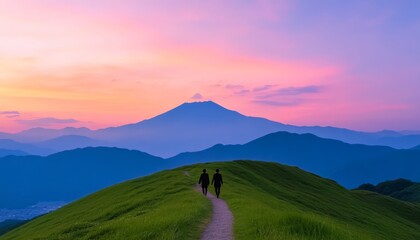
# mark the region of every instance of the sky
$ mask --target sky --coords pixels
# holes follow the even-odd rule
[[[15,132],[34,127],[61,128],[66,126],[100,128],[137,122],[157,115],[185,102],[212,100],[227,108],[252,116],[258,116],[288,124],[334,126],[366,131],[376,131],[384,129],[401,130],[420,130],[420,0],[357,0],[351,1],[329,0],[258,0],[254,1],[230,0],[199,1],[175,0],[125,0],[121,1],[49,0],[0,0],[0,132]]]

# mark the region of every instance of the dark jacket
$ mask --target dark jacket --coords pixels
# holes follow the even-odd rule
[[[200,184],[201,182],[201,186],[204,187],[208,187],[209,183],[210,183],[209,176],[207,173],[202,173],[201,175],[198,183]]]
[[[223,183],[222,175],[219,173],[215,173],[213,176],[212,183],[211,183],[213,186],[213,182],[215,187],[220,187]]]

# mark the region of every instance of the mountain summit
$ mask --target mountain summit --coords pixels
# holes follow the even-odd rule
[[[272,132],[281,130],[284,125],[267,119],[245,116],[239,113],[225,108],[211,101],[199,102],[185,103],[156,117],[133,124],[99,130],[95,134],[97,138],[115,142],[117,146],[126,148],[141,149],[152,154],[166,157],[174,155],[181,152],[190,151],[194,151],[209,147],[219,143],[226,144],[233,144],[244,143],[256,138]]]
[[[141,124],[145,122],[150,122],[167,121],[174,121],[178,122],[180,121],[185,122],[206,121],[224,121],[230,119],[237,119],[245,116],[237,112],[227,109],[219,105],[212,101],[206,101],[204,102],[194,102],[184,103],[170,110],[151,119],[143,121],[137,124]]]
[[[218,113],[237,115],[242,115],[235,111],[229,110],[216,103],[212,101],[205,101],[203,102],[190,102],[184,103],[168,111],[156,117],[157,118],[161,116],[176,116],[180,114],[183,116],[190,114],[193,115],[203,115],[209,116],[213,114],[220,114]]]

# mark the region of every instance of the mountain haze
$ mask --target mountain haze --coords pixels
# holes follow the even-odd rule
[[[17,150],[1,149],[0,150],[0,158],[11,155],[17,156],[21,156],[28,155],[28,154],[22,151]]]
[[[136,123],[96,130],[92,130],[85,128],[67,128],[55,130],[53,129],[35,128],[15,134],[0,134],[0,137],[32,145],[32,147],[44,147],[45,151],[26,151],[22,148],[6,148],[0,144],[0,148],[12,150],[20,150],[32,154],[46,155],[64,150],[69,150],[75,147],[104,146],[110,146],[144,151],[160,157],[170,157],[183,152],[199,151],[217,144],[243,144],[267,134],[279,131],[285,131],[293,133],[310,133],[320,137],[334,139],[350,143],[372,145],[382,145],[397,148],[411,148],[420,144],[420,135],[413,135],[415,132],[411,131],[412,135],[386,130],[372,133],[349,130],[344,128],[311,126],[298,126],[288,125],[262,118],[254,117],[249,117],[223,107],[211,101],[199,102],[185,103],[153,118]]]
[[[8,139],[0,139],[0,149],[3,149],[3,151],[15,151],[24,152],[28,154],[35,155],[47,155],[52,153],[53,152],[51,149],[38,147],[33,144],[16,142],[16,141]]]

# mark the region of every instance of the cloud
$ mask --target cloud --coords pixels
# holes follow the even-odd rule
[[[245,87],[242,85],[236,85],[232,84],[229,84],[225,85],[226,90],[227,89],[236,90],[242,89]]]
[[[323,88],[322,86],[308,85],[310,86],[296,87],[290,87],[278,89],[262,95],[259,95],[258,98],[263,99],[275,97],[280,96],[295,96],[299,95],[317,93],[322,92]]]
[[[54,125],[79,123],[81,122],[75,119],[61,119],[50,117],[46,117],[48,118],[44,118],[30,119],[24,120],[18,119],[20,120],[15,120],[15,122],[26,125],[35,126],[49,126]]]
[[[20,116],[20,112],[18,111],[0,111],[0,115],[3,115],[7,118],[13,118],[18,117]]]
[[[198,100],[202,99],[204,97],[199,93],[194,94],[191,98],[191,99]]]
[[[274,106],[281,106],[286,107],[295,106],[299,105],[303,103],[303,101],[299,99],[294,99],[296,100],[289,100],[281,101],[283,100],[278,101],[262,100],[254,100],[253,102],[257,104],[263,105]]]
[[[17,111],[2,111],[1,110],[0,115],[18,115],[21,114]]]
[[[247,89],[243,89],[243,90],[238,91],[233,94],[238,95],[244,95],[249,93],[251,91]]]
[[[265,91],[271,89],[276,86],[278,85],[264,85],[262,86],[256,87],[252,90],[255,92]]]

